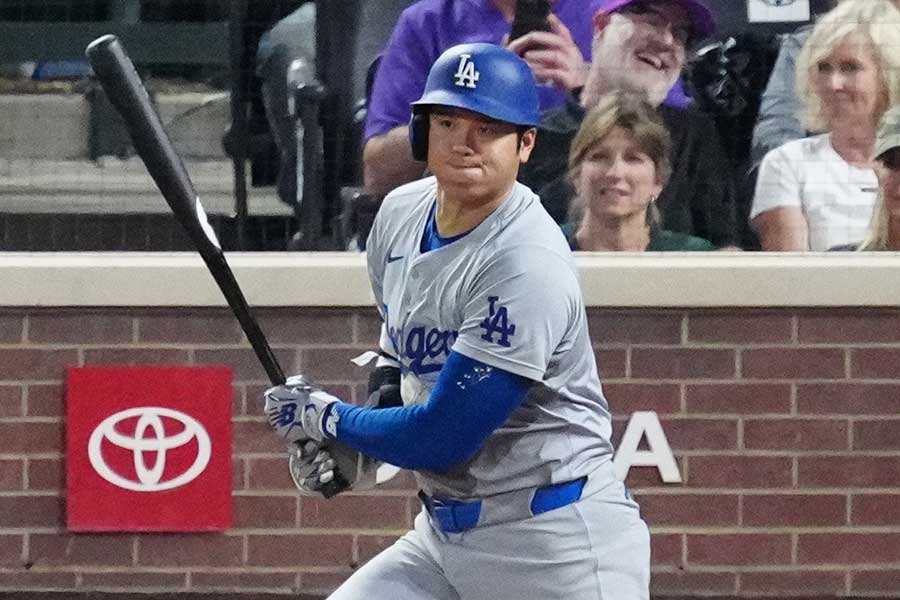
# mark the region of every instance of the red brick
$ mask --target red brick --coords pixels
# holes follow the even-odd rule
[[[254,421],[241,421],[233,423],[233,452],[238,455],[246,453],[261,453],[276,454],[284,457],[283,462],[285,470],[287,470],[287,454],[285,444],[277,439],[268,424],[261,419]]]
[[[768,414],[772,413],[783,414],[789,413],[791,408],[791,388],[789,384],[762,384],[745,383],[741,384],[691,384],[686,386],[686,409],[688,413],[697,414]]]
[[[603,386],[603,390],[613,413],[622,415],[629,414],[635,411],[654,411],[658,413],[677,413],[681,411],[680,386],[673,384],[616,383]]]
[[[246,486],[244,466],[245,466],[245,462],[239,458],[233,456],[231,465],[232,475],[232,490],[234,491],[247,489]]]
[[[230,592],[251,590],[260,592],[279,593],[288,593],[297,591],[296,581],[298,576],[293,571],[260,573],[233,571],[198,572],[194,570],[191,574],[191,589],[196,590]]]
[[[62,459],[35,459],[33,458],[28,461],[28,490],[52,491],[57,490],[61,491],[65,490],[65,466]]]
[[[739,583],[741,592],[745,592],[785,595],[790,594],[800,594],[806,597],[814,595],[829,597],[843,595],[845,590],[845,574],[841,571],[764,571],[762,572],[748,572],[739,574],[740,579]]]
[[[138,562],[139,566],[160,567],[192,567],[196,566],[209,567],[228,567],[242,564],[242,553],[243,543],[240,537],[217,534],[146,534],[138,537]]]
[[[660,420],[663,429],[672,448],[678,450],[728,450],[737,448],[737,421],[732,419],[666,418]]]
[[[753,565],[781,565],[791,562],[791,535],[763,534],[720,534],[716,535],[696,534],[687,534],[687,551],[688,563],[694,565],[748,566]]]
[[[292,496],[235,496],[233,500],[234,520],[233,528],[264,528],[287,529],[294,528],[297,522],[297,499]]]
[[[24,489],[24,466],[22,460],[14,459],[0,460],[0,491],[20,491]]]
[[[0,534],[0,566],[9,567],[17,567],[23,565],[23,551],[24,535]],[[4,575],[0,575],[1,581]]]
[[[737,577],[735,573],[679,571],[675,572],[654,570],[651,577],[650,588],[652,597],[660,596],[701,595],[719,594],[723,595],[732,594],[736,589],[736,581]]]
[[[46,453],[61,452],[64,447],[63,438],[63,427],[61,423],[36,422],[0,422],[0,454],[37,453]]]
[[[792,486],[792,461],[791,457],[737,456],[692,456],[687,459],[687,484],[694,488],[786,488]]]
[[[55,384],[47,385],[38,385],[35,384],[27,386],[26,394],[26,415],[36,417],[61,417],[65,415],[65,395],[66,391],[64,386]]]
[[[252,566],[281,567],[316,566],[337,566],[350,567],[354,566],[352,555],[353,538],[349,535],[328,534],[322,535],[289,534],[291,535],[248,535],[248,564]]]
[[[900,379],[900,349],[890,348],[868,348],[864,349],[851,349],[851,377],[858,379]]]
[[[243,334],[235,317],[228,312],[220,313],[213,313],[206,311],[198,312],[180,309],[175,315],[167,311],[163,313],[142,315],[138,322],[138,340],[143,343],[204,344],[236,344],[242,340]]]
[[[744,421],[744,447],[748,449],[765,450],[849,450],[848,433],[849,423],[845,420],[803,419],[787,417],[776,419],[748,419]]]
[[[23,388],[17,385],[2,385],[0,388],[0,418],[7,417],[18,417],[23,415]]]
[[[5,380],[42,381],[63,381],[66,367],[78,365],[78,355],[76,350],[13,349],[0,349],[0,379]]]
[[[681,332],[683,316],[680,312],[664,313],[649,313],[645,311],[609,311],[589,312],[589,329],[591,338],[596,345],[619,344],[656,344],[677,345],[681,343]]]
[[[650,527],[675,527],[737,526],[739,521],[738,495],[706,494],[663,494],[641,493],[636,496],[641,508],[641,514]]]
[[[679,534],[666,534],[654,533],[651,538],[651,553],[652,565],[657,566],[668,565],[675,566],[683,564],[683,535]]]
[[[72,572],[57,571],[20,570],[2,573],[2,587],[6,590],[14,589],[21,590],[26,590],[30,593],[39,589],[52,589],[73,590],[76,585],[76,573]]]
[[[64,500],[56,496],[0,496],[0,528],[47,527],[63,526]]]
[[[888,569],[884,570],[863,570],[851,572],[851,593],[886,593],[890,595],[896,595],[898,587],[900,584],[900,569]]]
[[[258,458],[246,459],[249,466],[248,489],[253,490],[294,490],[294,485],[289,474],[287,457],[280,458]]]
[[[369,345],[375,350],[379,341],[382,321],[380,316],[374,308],[370,311],[363,312],[357,311],[355,315],[355,321],[353,341],[363,345]]]
[[[885,526],[896,527],[900,526],[900,494],[854,494],[851,498],[851,524],[865,526]]]
[[[23,333],[23,320],[21,316],[14,316],[0,315],[0,343],[18,343],[22,341]]]
[[[786,495],[774,494],[743,496],[743,526],[749,527],[835,527],[848,525],[847,506],[847,497],[842,495],[793,494]]]
[[[631,377],[637,379],[729,379],[735,377],[735,355],[733,350],[688,348],[633,348],[631,354]]]
[[[233,378],[235,382],[257,381],[262,382],[269,382],[265,371],[259,363],[253,350],[249,348],[235,349],[195,350],[194,361],[196,365],[225,365],[233,369],[234,373]],[[301,372],[297,366],[296,353],[293,349],[273,349],[275,354],[283,369],[289,374]]]
[[[187,350],[165,349],[108,348],[100,349],[84,350],[84,362],[85,366],[100,365],[133,366],[150,366],[189,365],[189,354]]]
[[[851,488],[900,487],[900,457],[892,456],[821,456],[798,457],[798,483],[800,487]]]
[[[30,535],[29,560],[37,566],[63,566],[82,565],[120,567],[132,565],[132,556],[133,536],[116,534],[112,535],[90,534],[34,534]]]
[[[601,379],[604,381],[611,379],[619,379],[627,377],[628,359],[628,354],[626,350],[622,349],[595,349],[594,352],[596,362]]]
[[[801,533],[798,538],[797,551],[798,562],[804,564],[884,564],[900,561],[900,533]]]
[[[301,498],[300,519],[301,527],[372,529],[408,530],[412,525],[408,509],[409,501],[407,496],[342,496],[326,500],[308,497]]]
[[[96,344],[124,344],[132,342],[132,317],[115,314],[92,314],[83,310],[62,313],[44,313],[31,316],[29,320],[28,340],[35,343],[46,344],[69,344],[73,345]]]
[[[389,547],[401,536],[397,535],[359,535],[357,538],[357,553],[360,565],[364,564]]]
[[[743,312],[736,313],[688,315],[688,343],[718,343],[731,344],[790,343],[792,339],[792,319],[789,315]]]
[[[743,349],[742,354],[742,377],[748,379],[839,379],[845,377],[845,365],[844,350],[836,348],[774,348]]]
[[[136,572],[132,570],[93,572],[80,570],[82,579],[81,588],[92,590],[114,590],[131,591],[139,589],[167,590],[180,590],[186,588],[186,574],[177,572]]]
[[[900,315],[897,311],[881,312],[876,309],[866,308],[864,312],[859,311],[845,312],[830,311],[824,314],[799,315],[799,343],[834,343],[838,344],[855,343],[877,343],[881,342],[892,343],[900,339]]]
[[[231,405],[231,411],[233,416],[242,416],[246,414],[245,405],[245,391],[244,386],[237,384],[239,385],[233,385]]]
[[[873,450],[894,451],[898,450],[898,440],[900,440],[900,420],[859,420],[853,422],[853,450]]]
[[[361,353],[360,348],[319,348],[315,349],[305,349],[300,352],[301,371],[316,381],[367,381],[369,370],[356,367],[350,360]]]
[[[301,572],[301,584],[300,588],[304,594],[321,594],[322,598],[326,597],[339,587],[342,583],[352,575],[352,570],[348,569],[342,569],[335,571]],[[303,596],[304,599],[308,597]]]
[[[900,385],[893,384],[830,383],[828,384],[801,384],[797,386],[797,409],[799,414],[814,414],[819,415],[836,414],[860,416],[867,415],[900,415]]]
[[[307,346],[321,344],[337,344],[346,345],[354,342],[353,333],[352,312],[344,310],[305,309],[301,312],[297,311],[273,313],[265,311],[259,313],[260,325],[271,344],[288,344],[296,346]],[[374,343],[379,341],[376,335]]]

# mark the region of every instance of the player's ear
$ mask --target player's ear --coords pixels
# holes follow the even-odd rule
[[[519,143],[519,159],[521,163],[526,163],[528,160],[534,148],[535,140],[536,142],[537,129],[532,127],[524,131],[521,135]]]
[[[593,29],[593,34],[595,35],[601,32],[606,28],[609,23],[611,19],[610,13],[598,10],[594,15],[592,19]]]

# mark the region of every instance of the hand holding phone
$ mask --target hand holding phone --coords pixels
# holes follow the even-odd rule
[[[509,41],[514,40],[532,31],[551,31],[548,19],[550,12],[550,0],[517,0],[516,3],[515,13],[509,37]]]
[[[542,22],[546,25],[546,29],[528,31],[516,39],[512,39],[512,33],[506,43],[508,48],[520,56],[529,64],[535,77],[539,84],[553,87],[566,91],[581,88],[585,84],[589,67],[566,25],[554,14],[550,13]]]

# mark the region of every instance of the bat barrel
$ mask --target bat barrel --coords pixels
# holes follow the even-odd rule
[[[273,384],[282,384],[285,379],[282,369],[252,314],[228,264],[194,189],[188,173],[165,130],[158,114],[130,59],[115,35],[105,35],[88,44],[85,53],[110,101],[122,117],[137,152],[166,201],[196,247],[239,322],[259,360]]]

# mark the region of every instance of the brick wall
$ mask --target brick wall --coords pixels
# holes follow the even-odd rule
[[[265,378],[230,314],[222,309],[30,309],[0,311],[0,591],[24,590],[184,592],[231,592],[242,598],[261,593],[324,594],[410,526],[417,505],[408,475],[375,493],[322,501],[295,496],[279,449],[257,412]],[[683,310],[592,310],[590,325],[619,436],[631,411],[656,410],[677,456],[684,483],[662,485],[654,468],[633,468],[628,479],[653,530],[654,594],[659,597],[692,595],[805,597],[854,596],[900,597],[900,311],[863,309],[776,309],[761,311]],[[64,530],[64,368],[91,364],[224,364],[234,367],[234,527],[226,533],[190,535],[69,534]],[[302,370],[347,398],[361,399],[365,373],[347,360],[375,343],[378,323],[372,309],[295,309],[260,310],[263,326],[288,372]]]

